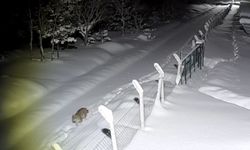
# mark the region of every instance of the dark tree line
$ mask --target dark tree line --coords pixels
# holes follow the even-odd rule
[[[91,35],[94,33],[105,29],[121,31],[122,36],[128,32],[138,32],[147,27],[150,27],[154,25],[152,19],[158,18],[162,21],[175,18],[184,10],[185,6],[189,1],[187,0],[156,0],[152,1],[134,0],[26,0],[22,1],[18,1],[7,4],[10,9],[6,12],[2,12],[1,15],[6,16],[4,19],[7,24],[1,27],[1,33],[3,30],[4,35],[8,35],[6,38],[7,47],[11,47],[11,43],[25,43],[29,45],[31,58],[34,45],[40,48],[40,59],[43,61],[45,57],[43,49],[44,45],[48,45],[51,47],[51,60],[55,57],[59,57],[59,46],[75,42],[76,35],[80,36],[85,45],[89,45]],[[44,44],[44,40],[50,42]]]

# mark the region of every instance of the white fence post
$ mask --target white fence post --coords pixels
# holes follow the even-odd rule
[[[210,25],[207,21],[206,24],[207,27],[209,31],[210,29]]]
[[[195,35],[194,36],[196,43],[197,44],[203,44],[204,42],[204,40],[197,37],[199,36]]]
[[[109,124],[110,126],[111,138],[112,142],[113,150],[118,150],[117,145],[116,137],[115,135],[115,131],[113,119],[113,114],[111,110],[106,107],[102,105],[101,104],[98,108],[98,110],[104,118]]]
[[[200,29],[199,32],[200,36],[203,40],[204,36],[204,35],[202,31]]]
[[[165,100],[164,95],[164,78],[165,74],[163,70],[159,64],[158,63],[154,63],[154,66],[157,71],[159,74],[158,89],[157,97],[159,98],[161,102],[164,102],[164,98]]]
[[[62,149],[59,144],[55,143],[53,145],[52,143],[52,148],[55,150],[62,150]]]
[[[178,64],[177,72],[176,81],[177,86],[178,85],[180,81],[182,76],[182,72],[184,67],[182,64],[182,61],[179,56],[175,53],[173,55],[176,60],[177,60]]]
[[[209,31],[208,26],[206,23],[204,26],[205,31],[208,32]]]
[[[145,125],[144,124],[144,117],[145,119],[144,114],[144,105],[143,94],[143,90],[141,86],[137,80],[133,80],[132,83],[136,89],[139,94],[139,98],[140,112],[140,117],[141,125],[141,129],[143,129]]]

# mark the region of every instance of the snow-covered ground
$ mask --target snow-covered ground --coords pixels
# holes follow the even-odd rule
[[[249,6],[250,8],[250,2],[249,2],[245,1],[247,2],[242,2],[240,6],[240,22],[243,26],[247,33],[250,34],[250,11]]]
[[[110,42],[87,48],[82,47],[80,43],[77,50],[69,50],[62,52],[60,60],[48,61],[42,63],[21,58],[8,64],[1,73],[1,80],[2,84],[0,94],[2,98],[0,113],[0,131],[8,137],[0,140],[1,145],[7,145],[2,143],[10,142],[4,149],[37,149],[41,143],[50,144],[47,142],[62,141],[72,136],[72,143],[67,145],[74,149],[83,149],[85,143],[90,142],[94,143],[92,134],[101,131],[93,131],[107,127],[98,115],[97,108],[101,103],[116,108],[119,117],[119,111],[126,111],[126,108],[135,106],[130,100],[137,96],[135,91],[130,82],[134,79],[138,79],[143,85],[148,94],[146,98],[150,104],[156,92],[152,87],[156,86],[156,74],[153,67],[153,63],[158,62],[168,73],[166,80],[173,83],[175,76],[175,68],[170,62],[172,52],[183,48],[211,16],[222,10],[227,6],[198,5],[190,8],[195,15],[190,15],[188,19],[174,22],[153,31],[157,38],[151,41],[142,39],[141,36],[130,36],[115,38]],[[186,86],[170,87],[169,95],[163,108],[157,104],[147,122],[145,131],[139,131],[127,149],[138,149],[147,147],[140,142],[147,142],[149,148],[155,145],[173,148],[176,146],[187,146],[192,145],[198,149],[205,144],[210,145],[201,149],[214,145],[218,147],[227,145],[232,144],[246,146],[245,141],[249,140],[249,131],[245,125],[249,125],[249,111],[240,107],[249,108],[248,75],[247,66],[249,53],[245,51],[249,45],[249,37],[241,35],[241,31],[230,29],[233,25],[232,16],[237,10],[236,6],[221,26],[215,29],[209,36],[209,40],[206,44],[206,60],[207,66],[205,70],[198,73]],[[90,110],[86,122],[76,127],[71,121],[71,116],[81,107],[86,107]],[[239,107],[222,101],[238,104]],[[160,139],[157,143],[155,139]]]
[[[249,51],[250,41],[244,32],[240,29],[240,25],[238,21],[234,16],[238,10],[238,6],[233,6],[232,9],[221,25],[217,27],[209,34],[209,38],[206,44],[205,65],[205,69],[196,73],[186,86],[176,86],[173,91],[166,99],[163,105],[156,103],[152,113],[146,122],[146,129],[138,131],[131,144],[125,149],[130,150],[149,150],[160,149],[183,150],[246,150],[250,149],[250,102],[249,83],[250,69],[249,65],[250,55]]]

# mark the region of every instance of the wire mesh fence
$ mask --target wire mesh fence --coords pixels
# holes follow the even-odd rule
[[[41,148],[43,150],[50,150],[54,149],[50,146],[54,143],[57,143],[64,150],[112,150],[112,145],[110,137],[104,131],[109,128],[108,123],[104,119],[99,113],[95,113],[92,115],[80,125],[66,131],[61,131],[54,134],[46,140],[48,143]],[[109,103],[106,106],[112,110],[114,115],[115,132],[117,137],[118,145],[119,149],[122,149],[128,145],[137,131],[140,127],[139,107],[138,100],[138,95],[133,86],[129,85],[128,87],[111,99]],[[144,103],[145,109],[145,119],[149,116],[152,110],[154,103],[155,98],[157,91],[157,83],[154,79],[153,81],[146,82],[141,85],[145,87]]]

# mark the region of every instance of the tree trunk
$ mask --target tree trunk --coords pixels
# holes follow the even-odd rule
[[[52,61],[54,57],[55,47],[55,34],[57,26],[57,21],[58,15],[56,15],[53,19],[54,21],[52,33],[52,38],[51,43],[52,47],[51,52],[51,59]],[[57,58],[59,58],[59,53],[58,56]],[[58,54],[58,50],[57,48],[57,52]]]
[[[59,57],[60,46],[58,42],[57,47],[57,59],[59,59],[60,55]]]
[[[125,34],[125,20],[126,19],[122,18],[122,36],[126,35]]]
[[[89,45],[88,44],[88,23],[85,28],[85,46]]]
[[[29,8],[29,12],[30,26],[30,44],[29,42],[30,50],[30,57],[32,60],[33,54],[32,55],[33,52],[33,24],[31,11]]]
[[[51,62],[53,60],[54,56],[55,42],[54,44],[55,35],[54,34],[55,30],[55,26],[53,29],[53,33],[51,43],[51,47],[52,45],[51,50]]]
[[[139,17],[135,15],[134,18],[134,22],[136,30],[136,33],[139,33],[140,27],[139,23],[140,23],[138,18]]]
[[[42,38],[42,34],[40,30],[39,31],[39,37],[40,51],[40,55],[41,59],[40,57],[41,61],[44,61],[44,57],[45,59],[44,54],[43,43]]]
[[[38,16],[39,28],[38,32],[39,34],[39,38],[40,52],[41,61],[44,61],[45,56],[44,55],[43,43],[42,38],[42,26],[43,28],[42,24],[41,9],[41,5],[40,0],[39,1],[39,8],[38,13],[39,11]]]
[[[52,45],[51,50],[51,62],[53,60],[54,54],[54,37],[53,35],[51,42],[51,47]]]

